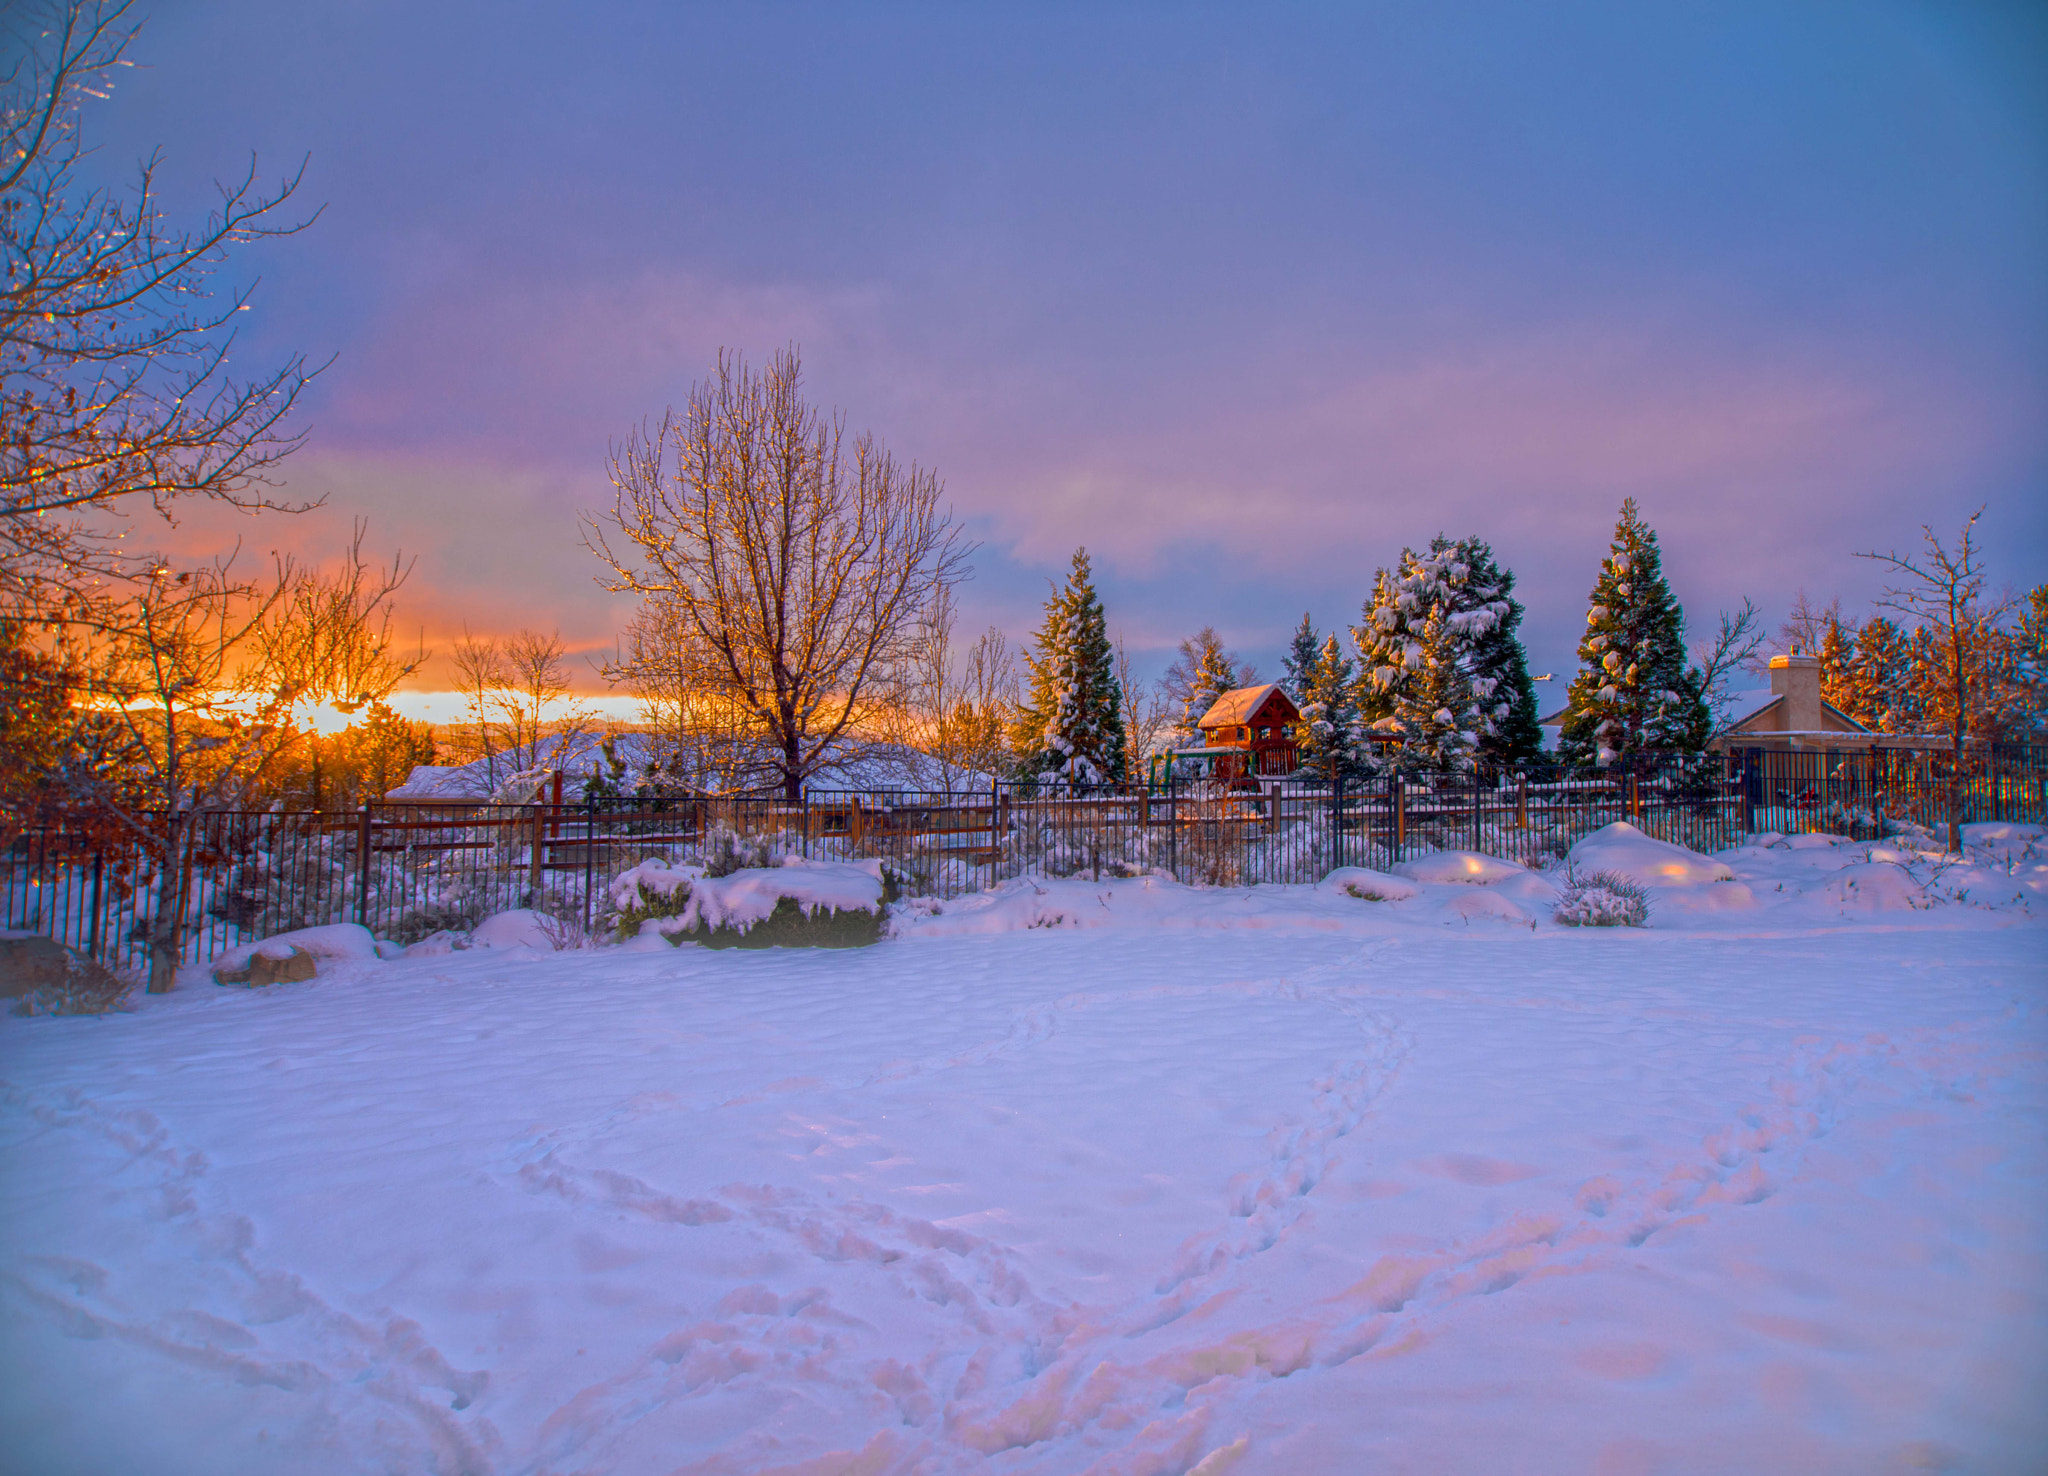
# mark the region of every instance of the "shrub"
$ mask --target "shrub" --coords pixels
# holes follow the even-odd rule
[[[1641,886],[1627,877],[1611,871],[1599,871],[1583,875],[1568,867],[1561,889],[1561,896],[1553,915],[1556,922],[1565,926],[1641,927],[1646,925],[1649,911],[1648,896]]]
[[[616,877],[608,888],[609,920],[614,937],[623,942],[637,936],[646,921],[680,917],[689,905],[692,881],[707,874],[706,868],[686,865],[674,865],[658,858],[647,860]]]

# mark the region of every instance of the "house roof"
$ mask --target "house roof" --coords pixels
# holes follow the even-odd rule
[[[1225,726],[1249,725],[1276,694],[1286,710],[1284,715],[1275,715],[1274,721],[1285,723],[1299,720],[1299,712],[1277,682],[1236,689],[1222,693],[1196,724],[1202,730]]]

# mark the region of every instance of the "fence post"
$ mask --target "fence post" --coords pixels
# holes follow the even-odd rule
[[[92,911],[87,952],[89,957],[97,959],[99,955],[102,906],[103,853],[96,851],[93,859],[91,901]]]
[[[801,853],[805,859],[809,859],[809,843],[811,826],[807,785],[800,791],[799,808],[799,815],[801,830]]]
[[[1178,858],[1178,840],[1180,828],[1178,822],[1178,776],[1173,767],[1169,764],[1167,783],[1169,822],[1169,869],[1173,872],[1175,879],[1179,881]]]
[[[1518,829],[1524,830],[1528,829],[1528,777],[1525,770],[1518,775],[1517,817],[1516,824]]]
[[[1393,837],[1392,860],[1397,863],[1402,860],[1406,836],[1406,824],[1405,779],[1397,774],[1390,780],[1393,815]]]
[[[365,927],[369,926],[369,893],[372,814],[370,801],[364,801],[359,814],[357,838],[357,924]]]
[[[594,833],[596,809],[594,800],[585,800],[584,853],[583,925],[586,935],[591,925],[591,899],[594,862]]]
[[[533,808],[531,819],[532,828],[529,863],[529,891],[531,899],[528,906],[538,906],[544,895],[544,873],[547,832],[547,805],[537,798]]]
[[[1340,868],[1345,865],[1343,825],[1343,794],[1344,780],[1341,769],[1332,780],[1331,822],[1332,852],[1335,866]]]

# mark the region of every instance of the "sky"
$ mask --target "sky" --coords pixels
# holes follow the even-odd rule
[[[364,515],[372,545],[417,556],[401,613],[441,653],[458,632],[556,627],[583,658],[609,651],[632,606],[599,588],[578,517],[610,505],[606,449],[686,395],[725,346],[756,360],[798,344],[812,397],[938,474],[979,548],[963,621],[1027,638],[1076,545],[1088,547],[1112,628],[1153,673],[1182,636],[1210,623],[1268,676],[1304,611],[1324,632],[1356,621],[1375,569],[1437,533],[1483,535],[1517,576],[1532,667],[1564,681],[1620,499],[1639,499],[1696,636],[1746,595],[1777,619],[1798,591],[1864,609],[1881,581],[1855,554],[1955,528],[1980,503],[1994,582],[2031,586],[2048,565],[2048,10],[1964,3],[1500,5],[886,4],[183,3],[159,5],[88,133],[111,174],[158,149],[172,217],[202,214],[214,177],[304,168],[314,224],[237,262],[260,282],[237,355],[254,369],[296,352],[328,364],[307,395],[286,493],[328,502],[299,519],[191,517],[169,539],[329,556]]]

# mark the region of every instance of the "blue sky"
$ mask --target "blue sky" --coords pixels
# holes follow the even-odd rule
[[[444,647],[451,629],[557,623],[578,647],[608,646],[627,609],[595,587],[575,517],[606,501],[605,446],[685,393],[725,344],[755,357],[800,342],[813,395],[939,473],[983,545],[966,614],[1023,637],[1075,544],[1090,546],[1111,620],[1156,670],[1176,639],[1209,622],[1268,670],[1304,608],[1325,628],[1354,620],[1375,568],[1437,531],[1488,536],[1519,578],[1534,666],[1563,674],[1618,501],[1640,498],[1696,630],[1747,594],[1776,615],[1796,591],[1867,601],[1874,572],[1851,555],[1952,525],[1983,501],[1997,580],[2048,578],[2048,23],[2039,7],[1954,4],[1499,6],[238,4],[160,6],[90,130],[108,170],[161,146],[172,204],[202,209],[209,180],[257,153],[272,171],[309,156],[305,197],[327,207],[312,229],[249,258],[263,278],[244,351],[335,358],[306,403],[310,442],[288,471],[295,490],[329,495],[326,513],[240,529],[253,545],[331,551],[353,513],[421,558],[407,608]]]

